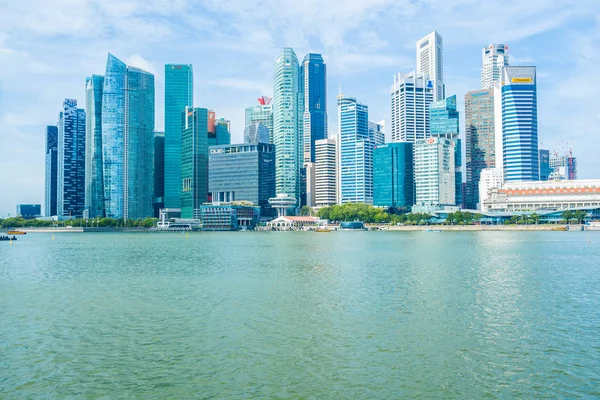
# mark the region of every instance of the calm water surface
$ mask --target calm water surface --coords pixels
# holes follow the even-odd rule
[[[0,398],[309,398],[318,399],[395,398],[592,398],[600,396],[600,233],[530,232],[338,232],[328,233],[194,233],[187,239],[181,233],[119,234],[55,234],[30,234],[11,245],[0,241]]]

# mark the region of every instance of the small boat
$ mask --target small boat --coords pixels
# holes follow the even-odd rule
[[[16,241],[17,239],[13,234],[13,237],[12,238],[6,235],[2,235],[1,237],[0,235],[0,241]]]
[[[567,231],[567,227],[565,226],[561,226],[563,227],[555,227],[551,228],[551,231]]]
[[[316,228],[315,232],[330,232],[330,230],[328,228],[324,227],[319,227],[317,228]]]
[[[438,233],[436,232],[441,232],[441,230],[430,229],[426,229],[425,232],[434,232]]]
[[[26,232],[17,230],[11,230],[6,233],[9,235],[23,235],[27,234]]]

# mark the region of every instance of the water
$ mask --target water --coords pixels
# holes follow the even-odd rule
[[[318,399],[393,398],[593,398],[600,394],[600,233],[534,232],[426,232],[239,233],[179,234],[54,234],[30,234],[11,245],[0,242],[0,398],[295,398]]]

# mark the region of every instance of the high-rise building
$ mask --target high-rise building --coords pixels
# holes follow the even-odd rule
[[[257,122],[250,125],[246,126],[244,133],[244,143],[270,143],[269,135],[269,131],[267,127],[261,123]]]
[[[300,199],[302,156],[303,137],[302,132],[302,98],[299,75],[300,68],[294,49],[285,47],[276,60],[274,70],[273,124],[274,128],[273,136],[276,154],[276,194],[286,194],[291,198],[296,198],[296,209],[302,206]]]
[[[509,59],[508,46],[501,44],[491,44],[482,49],[482,60],[481,83],[481,89],[492,89],[494,86],[501,78],[502,71],[504,67],[509,65]]]
[[[165,207],[164,204],[164,167],[165,159],[164,155],[165,149],[165,137],[164,132],[160,132],[156,131],[154,138],[154,217],[160,217],[160,209]]]
[[[503,69],[503,77],[501,89],[502,93],[502,127],[503,149],[504,177],[506,181],[539,181],[539,161],[537,111],[536,70],[534,66],[508,66]]]
[[[215,120],[214,132],[216,141],[214,144],[209,142],[209,145],[226,145],[231,143],[230,125],[230,121],[222,118]]]
[[[466,150],[465,158],[466,166],[466,182],[465,207],[469,209],[476,209],[479,202],[479,182],[482,170],[488,168],[494,168],[496,164],[496,135],[494,111],[495,104],[494,89],[486,89],[468,92],[465,96],[465,120]]]
[[[549,180],[550,176],[553,171],[550,165],[550,150],[540,149],[539,152],[539,163],[540,177],[540,181],[545,181]]]
[[[88,218],[104,217],[104,192],[103,169],[102,144],[102,97],[104,81],[104,77],[100,75],[93,75],[86,79],[85,105],[86,117],[86,139],[85,170],[85,203],[84,208],[87,213]]]
[[[16,207],[16,216],[26,219],[33,219],[41,216],[41,204],[18,204]]]
[[[417,64],[416,73],[425,75],[428,79],[433,81],[433,98],[436,102],[445,98],[445,89],[443,73],[443,41],[441,35],[434,31],[416,42],[416,52]]]
[[[368,122],[369,132],[370,136],[372,137],[375,145],[381,145],[385,143],[385,137],[383,121],[381,121],[377,123],[370,121]]]
[[[373,200],[372,152],[374,144],[368,129],[368,106],[357,102],[355,98],[348,97],[341,94],[338,97],[338,111],[340,138],[339,174],[340,178],[340,196],[338,200],[341,204],[350,203],[363,203],[372,204]]]
[[[57,199],[57,216],[83,217],[85,198],[85,157],[86,119],[85,110],[77,108],[77,99],[64,99],[62,110],[59,114],[58,124]]]
[[[182,114],[186,106],[193,107],[193,69],[191,64],[165,64],[165,105],[164,118],[165,140],[165,167],[164,171],[165,193],[164,203],[166,208],[172,208],[176,209],[181,207],[181,152]]]
[[[431,138],[418,140],[415,144],[414,153],[415,204],[418,206],[438,206],[455,205],[456,198],[455,193],[456,189],[455,178],[456,178],[454,165],[455,159],[455,150],[456,142],[452,140],[441,137],[429,137]]]
[[[45,156],[45,195],[44,212],[45,216],[53,216],[57,215],[57,199],[58,155],[58,126],[46,126],[46,133]]]
[[[332,206],[337,204],[337,140],[334,138],[320,139],[315,142],[315,196],[315,203],[316,207]]]
[[[577,162],[576,158],[569,154],[570,155],[559,156],[558,154],[554,154],[549,157],[549,165],[551,172],[549,176],[549,180],[577,180]]]
[[[205,108],[198,108],[186,107],[182,113],[182,118],[183,122],[181,138],[182,142],[181,151],[181,218],[189,218],[200,219],[200,213],[202,204],[208,201],[208,110]]]
[[[275,145],[263,142],[213,146],[209,149],[209,190],[213,203],[241,201],[249,201],[261,207],[261,216],[274,216],[274,212],[268,202],[269,198],[275,197]]]
[[[130,219],[145,218],[153,215],[154,182],[153,172],[154,166],[154,108],[155,104],[154,75],[137,68],[128,66],[109,52],[104,80],[102,106],[102,135],[105,212],[107,217]]]
[[[373,154],[373,205],[378,206],[392,208],[410,208],[414,203],[414,182],[413,159],[413,142],[394,142],[375,146]]]
[[[391,88],[391,132],[392,142],[405,141],[415,142],[417,140],[427,138],[429,133],[428,106],[434,99],[434,95],[433,91],[434,87],[433,81],[429,80],[422,74],[417,74],[413,71],[412,73],[406,75],[400,74],[394,77],[394,82]]]
[[[266,127],[267,127],[269,134],[269,143],[273,143],[273,111],[271,103],[271,98],[266,96],[262,96],[257,99],[259,104],[255,106],[249,107],[245,109],[245,128],[250,126],[256,123],[260,123]]]
[[[327,89],[326,76],[326,67],[322,55],[309,53],[305,57],[301,66],[301,82],[303,97],[303,160],[304,163],[315,162],[315,141],[327,138],[327,108],[326,93]]]

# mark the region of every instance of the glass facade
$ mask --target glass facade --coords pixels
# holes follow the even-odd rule
[[[165,64],[165,109],[164,118],[165,140],[165,167],[164,171],[165,193],[165,207],[170,208],[181,208],[181,143],[182,125],[181,115],[186,106],[193,107],[193,70],[191,64]]]
[[[165,160],[164,155],[165,139],[164,132],[155,132],[154,141],[154,217],[159,217],[160,208],[164,208],[164,166]]]
[[[414,203],[413,142],[397,142],[380,145],[376,145],[373,152],[373,204],[377,206],[397,208],[410,208]]]
[[[58,165],[58,126],[46,126],[46,133],[45,156],[45,195],[44,212],[45,216],[53,216],[57,215],[57,187]]]
[[[550,165],[550,150],[540,149],[539,152],[540,177],[540,181],[546,181],[550,179],[550,175],[553,171]]]
[[[270,143],[269,136],[269,132],[268,128],[264,125],[260,123],[254,123],[245,127],[244,134],[244,143]]]
[[[273,134],[273,111],[271,103],[270,105],[272,99],[266,96],[261,96],[263,97],[258,98],[259,104],[255,106],[246,108],[245,111],[245,128],[246,128],[257,123],[264,125],[268,130],[268,143],[274,143]]]
[[[429,134],[429,126],[428,109],[429,105],[434,99],[434,81],[428,80],[426,76],[413,72],[407,75],[398,74],[394,79],[394,83],[391,88],[391,130],[392,142],[405,141],[415,142],[417,140],[426,138]]]
[[[260,208],[245,205],[231,204],[214,204],[208,205],[202,205],[200,213],[203,231],[228,231],[244,229],[252,230],[260,220]]]
[[[16,215],[21,217],[25,219],[31,219],[36,218],[41,216],[41,204],[18,204],[16,208]]]
[[[415,205],[420,206],[455,205],[456,198],[455,193],[456,188],[455,181],[455,170],[454,166],[456,141],[440,137],[429,137],[431,138],[419,140],[415,143],[414,154]]]
[[[181,150],[181,218],[189,218],[200,219],[200,207],[208,200],[208,110],[205,108],[194,108],[186,107],[181,115],[182,121]]]
[[[93,76],[86,78],[85,106],[86,112],[86,156],[85,179],[85,207],[89,218],[104,217],[104,194],[103,171],[102,146],[102,97],[104,81],[104,77],[100,75],[91,75]]]
[[[304,150],[303,155],[303,159],[304,163],[315,162],[315,141],[327,138],[327,92],[327,82],[326,67],[322,55],[309,53],[304,58],[301,68],[301,81],[303,96],[303,146]]]

